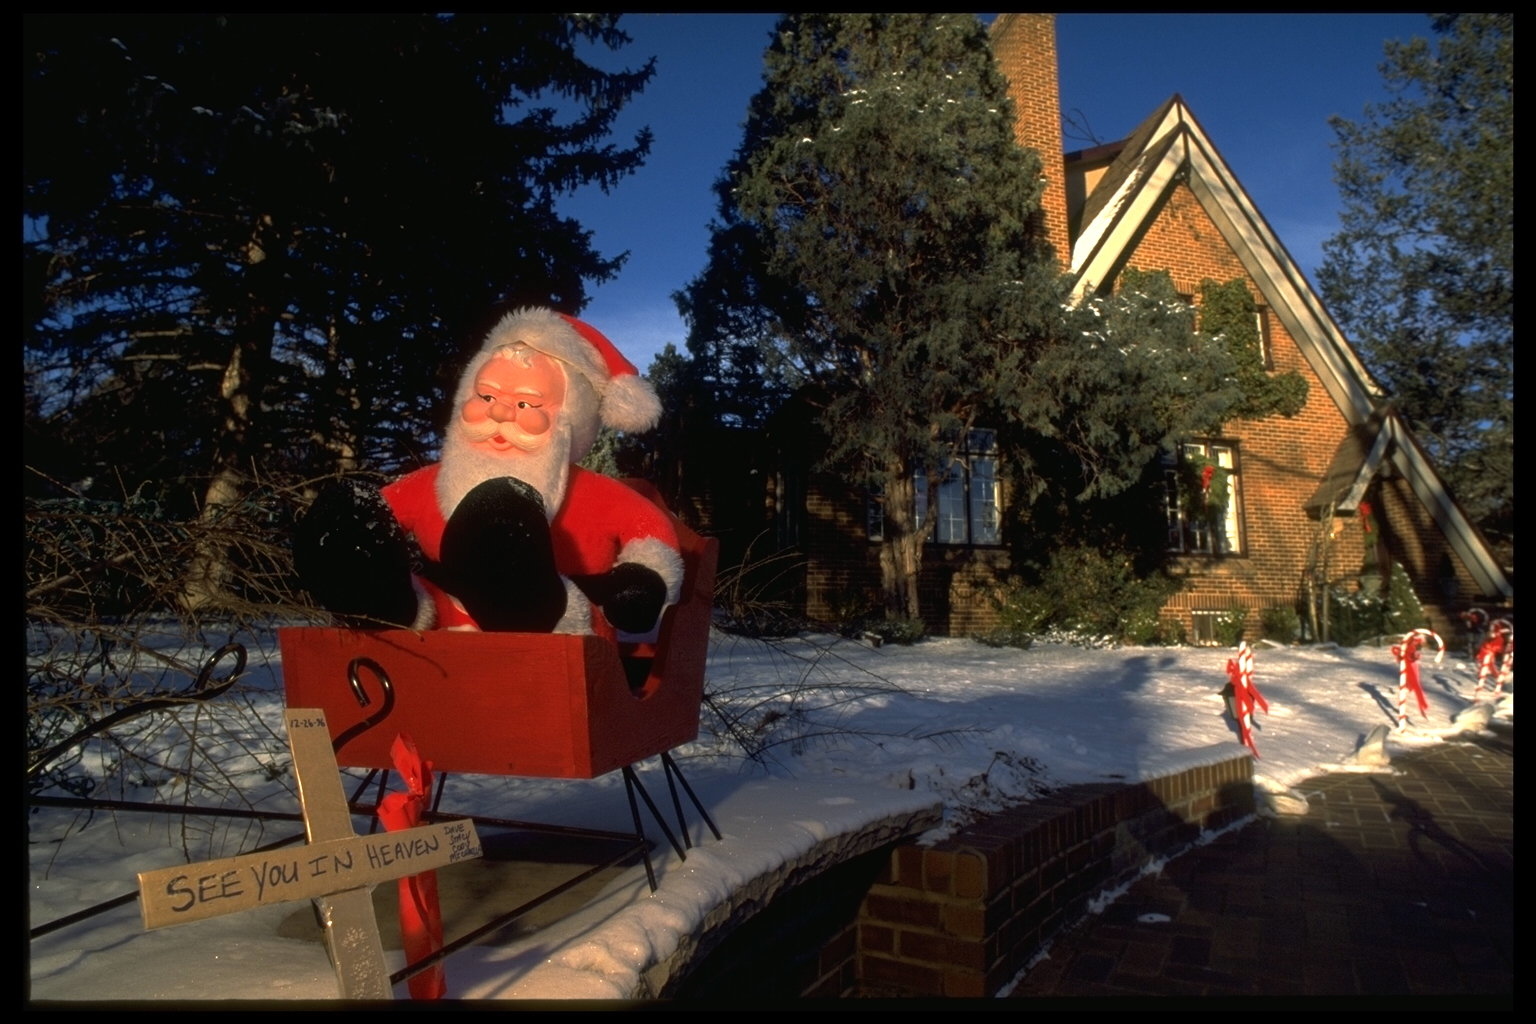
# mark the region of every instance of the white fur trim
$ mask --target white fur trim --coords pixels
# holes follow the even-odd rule
[[[597,350],[573,327],[551,309],[532,307],[515,311],[504,316],[489,332],[475,360],[477,365],[503,346],[521,343],[568,364],[597,385],[600,392],[607,377],[606,365]],[[472,383],[472,378],[464,383]]]
[[[590,601],[569,578],[562,577],[567,597],[565,613],[552,630],[556,634],[584,635],[593,633]]]
[[[417,614],[412,624],[409,628],[416,631],[423,631],[431,629],[436,623],[437,619],[435,602],[418,578],[413,576],[411,580],[417,600]]]
[[[626,374],[610,380],[601,401],[601,417],[604,424],[616,430],[628,433],[641,433],[656,427],[662,411],[658,397],[649,383],[639,376]]]
[[[684,565],[680,552],[665,542],[656,538],[642,538],[625,544],[616,561],[620,563],[635,563],[656,571],[661,577],[666,587],[665,606],[673,605],[678,601],[684,576]]]

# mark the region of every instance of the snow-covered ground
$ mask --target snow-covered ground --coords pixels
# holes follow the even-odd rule
[[[580,908],[539,931],[457,953],[446,962],[449,999],[624,999],[647,967],[671,954],[730,892],[763,879],[829,838],[923,815],[940,804],[944,819],[923,837],[938,838],[978,816],[1060,784],[1149,777],[1242,750],[1220,694],[1234,650],[1204,648],[1094,648],[1045,642],[1023,651],[952,638],[878,649],[824,635],[765,642],[720,634],[713,638],[707,685],[715,707],[705,709],[700,739],[674,753],[725,838],[717,843],[700,824],[685,862],[659,849],[654,859],[660,887],[652,894],[639,865],[613,874]],[[301,904],[289,903],[146,932],[134,900],[30,942],[30,999],[37,1001],[329,999],[338,989],[322,944],[281,934]],[[1408,728],[1398,729],[1400,668],[1388,642],[1354,648],[1256,646],[1251,679],[1270,709],[1257,715],[1255,782],[1279,814],[1294,808],[1291,787],[1320,771],[1393,771],[1356,753],[1376,726],[1388,726],[1387,753],[1436,743],[1485,721],[1472,712],[1477,671],[1467,651],[1447,651],[1439,664],[1430,643],[1420,664],[1428,718],[1409,700]],[[124,726],[125,744],[90,741],[77,771],[118,799],[181,801],[189,776],[205,787],[193,802],[298,811],[281,724],[281,662],[275,643],[241,636],[251,655],[247,674],[227,694],[175,714],[157,712]],[[36,927],[136,890],[137,872],[241,853],[295,831],[294,823],[40,808],[29,815],[30,925]],[[590,783],[461,776],[451,778],[444,807],[464,813],[610,829],[628,826],[622,780],[616,772]],[[728,736],[714,709],[736,715],[736,736],[749,736],[757,758]],[[1479,702],[1512,722],[1512,682],[1500,700]],[[405,966],[402,952],[387,950],[390,971]]]

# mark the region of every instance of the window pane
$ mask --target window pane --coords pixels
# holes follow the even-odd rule
[[[967,522],[964,473],[963,465],[953,462],[937,490],[937,506],[938,514],[936,540],[941,543],[962,544],[967,542]]]
[[[1164,475],[1164,499],[1169,551],[1186,551],[1184,519],[1181,509],[1179,476],[1176,469],[1168,469]]]
[[[1192,442],[1180,445],[1180,460],[1184,470],[1165,473],[1165,506],[1168,523],[1169,549],[1188,553],[1233,554],[1243,551],[1241,531],[1241,483],[1235,446]],[[1185,490],[1200,486],[1188,471],[1189,464],[1211,463],[1225,471],[1226,499],[1220,509],[1211,508],[1195,494]]]
[[[926,475],[920,470],[913,473],[913,483],[915,499],[915,529],[920,533],[926,522],[928,490],[928,480]]]
[[[988,457],[978,457],[971,460],[970,497],[970,520],[971,542],[975,544],[997,544],[1000,540],[999,513],[999,494],[996,476],[996,459]]]

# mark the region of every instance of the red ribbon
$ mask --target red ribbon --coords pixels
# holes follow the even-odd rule
[[[1227,670],[1234,697],[1234,702],[1242,743],[1250,749],[1256,758],[1260,757],[1252,734],[1250,724],[1256,706],[1268,713],[1267,703],[1253,682],[1251,666],[1251,650],[1245,646],[1240,649],[1239,657],[1228,661]]]
[[[1504,620],[1498,620],[1492,626],[1488,637],[1479,650],[1477,657],[1479,672],[1477,690],[1481,690],[1488,678],[1496,678],[1496,683],[1490,688],[1501,691],[1504,676],[1512,667],[1513,641],[1513,628]]]
[[[440,950],[443,945],[443,931],[435,870],[398,879],[400,923],[403,947],[408,963],[414,963]],[[377,815],[389,832],[417,826],[428,801],[431,785],[431,763],[421,758],[412,740],[404,734],[397,734],[391,749],[392,762],[408,786],[408,792],[391,792],[381,800]],[[444,966],[439,962],[408,980],[412,999],[440,999],[446,994]]]
[[[1482,690],[1484,682],[1495,674],[1499,657],[1503,651],[1503,638],[1500,634],[1487,640],[1479,650],[1477,658],[1479,673],[1477,688]]]

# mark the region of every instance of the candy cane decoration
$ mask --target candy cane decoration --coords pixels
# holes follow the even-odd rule
[[[1240,643],[1236,659],[1229,659],[1227,666],[1229,682],[1232,687],[1241,740],[1252,752],[1256,758],[1260,757],[1252,736],[1253,710],[1256,704],[1268,713],[1267,703],[1253,682],[1253,652],[1245,640]]]
[[[1505,683],[1512,680],[1514,646],[1512,621],[1500,618],[1490,624],[1488,637],[1479,650],[1477,656],[1478,678],[1474,693],[1474,700],[1480,699],[1486,683],[1491,676],[1495,680],[1490,689],[1495,699],[1501,694]]]
[[[1438,648],[1434,664],[1439,664],[1443,658],[1445,649],[1443,640],[1430,629],[1420,628],[1411,631],[1403,637],[1402,644],[1393,646],[1392,653],[1398,660],[1400,680],[1399,686],[1397,726],[1399,730],[1405,729],[1407,724],[1406,702],[1410,691],[1415,695],[1421,717],[1428,719],[1427,699],[1420,684],[1418,672],[1419,649],[1427,639],[1432,639]]]

